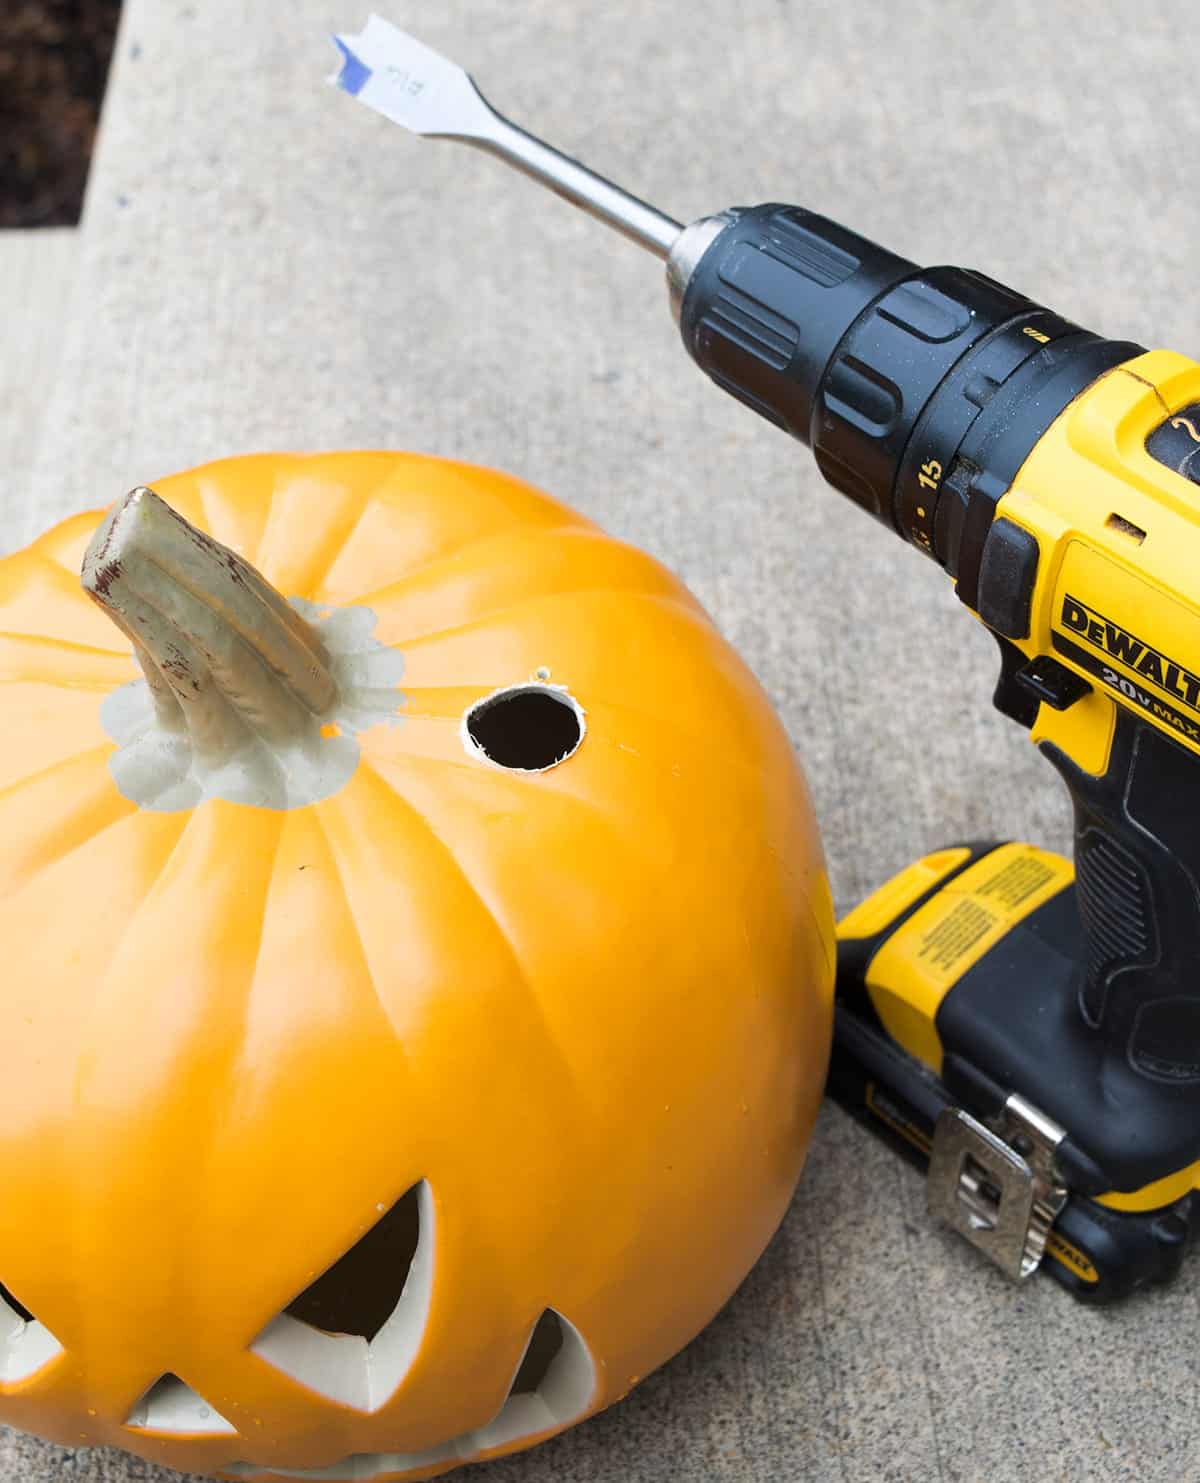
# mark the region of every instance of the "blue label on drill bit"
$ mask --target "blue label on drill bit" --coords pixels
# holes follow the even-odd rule
[[[342,68],[335,80],[338,87],[352,96],[357,96],[372,77],[372,71],[351,50],[342,38],[336,35],[332,39],[344,58]]]

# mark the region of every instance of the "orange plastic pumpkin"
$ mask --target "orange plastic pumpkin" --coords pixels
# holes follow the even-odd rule
[[[792,748],[755,681],[681,584],[656,563],[515,478],[424,457],[359,453],[233,459],[162,481],[109,516],[79,515],[0,563],[0,932],[6,971],[0,1010],[0,1419],[67,1444],[115,1444],[188,1471],[339,1480],[431,1476],[461,1461],[525,1446],[611,1403],[696,1334],[743,1279],[780,1220],[801,1169],[822,1086],[830,1033],[832,916],[818,839]]]

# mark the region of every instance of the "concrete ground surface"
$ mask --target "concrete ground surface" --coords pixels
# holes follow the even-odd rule
[[[805,758],[842,910],[919,853],[960,836],[1024,836],[1065,849],[1070,824],[1062,787],[1019,730],[990,711],[995,655],[937,569],[822,485],[804,450],[708,386],[680,351],[655,261],[493,161],[451,143],[419,143],[320,85],[334,59],[326,34],[361,26],[371,0],[304,0],[249,7],[231,0],[127,0],[83,227],[73,311],[7,320],[20,354],[58,360],[39,429],[5,427],[2,501],[12,547],[60,516],[211,456],[270,447],[405,446],[502,466],[542,485],[667,561],[693,586],[762,678]],[[1200,195],[1194,6],[1175,0],[1156,5],[845,0],[611,0],[600,6],[553,0],[406,0],[383,13],[468,66],[503,111],[681,218],[767,198],[804,202],[920,261],[975,265],[1102,333],[1200,353],[1196,252]],[[693,1345],[614,1410],[534,1452],[489,1467],[488,1483],[609,1483],[908,1480],[971,1483],[1200,1478],[1197,1363],[1200,1257],[1175,1285],[1108,1312],[1082,1309],[1046,1278],[1013,1288],[956,1238],[930,1228],[920,1179],[834,1109],[825,1108],[798,1195],[779,1235],[727,1310]],[[113,1452],[64,1450],[10,1432],[0,1437],[0,1479],[166,1483],[175,1475]]]
[[[61,331],[68,322],[81,235],[72,228],[0,231],[0,320],[3,324],[0,358],[0,506],[4,518],[22,519],[30,506],[28,478],[37,447],[47,400],[54,385],[62,348]]]

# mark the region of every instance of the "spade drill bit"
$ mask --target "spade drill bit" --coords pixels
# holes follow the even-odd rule
[[[344,64],[332,82],[382,115],[419,135],[460,140],[493,153],[664,259],[681,232],[682,225],[505,119],[488,103],[465,70],[376,15],[358,36],[335,36]]]

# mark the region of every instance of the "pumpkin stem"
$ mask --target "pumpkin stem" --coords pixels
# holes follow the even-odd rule
[[[117,504],[101,524],[84,554],[81,584],[132,642],[153,699],[157,722],[167,732],[187,735],[197,757],[218,766],[236,756],[250,733],[276,748],[312,733],[314,719],[327,715],[339,701],[329,653],[311,624],[247,562],[184,519],[149,488],[138,487]]]

